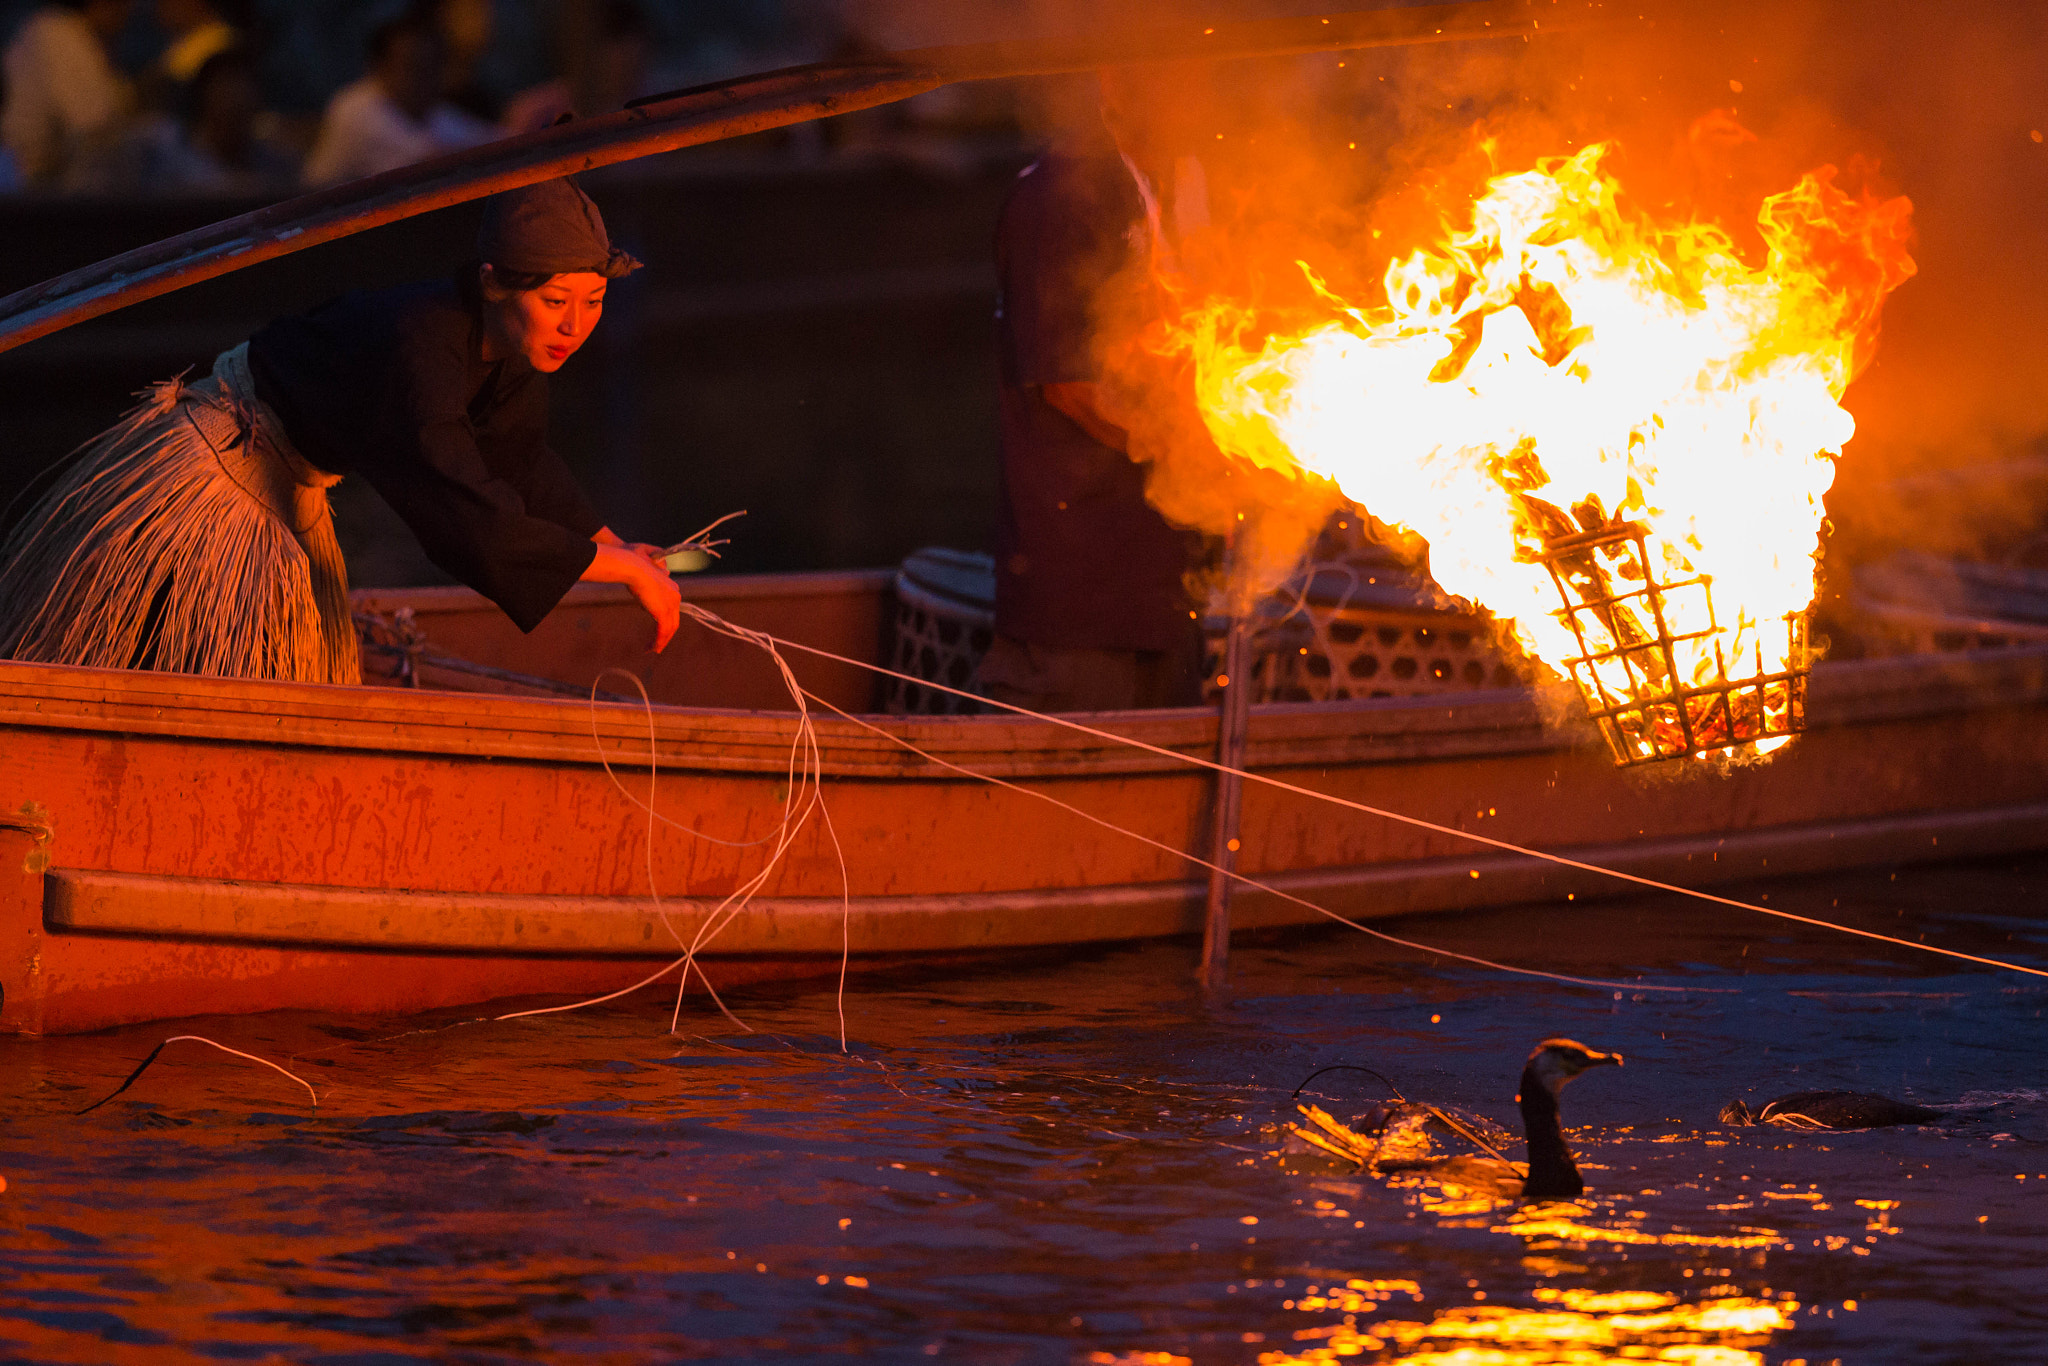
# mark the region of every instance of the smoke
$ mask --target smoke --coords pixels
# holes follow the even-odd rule
[[[1119,138],[1142,147],[1169,213],[1183,158],[1198,157],[1207,192],[1207,226],[1182,224],[1168,268],[1133,269],[1097,301],[1105,384],[1148,472],[1148,496],[1174,522],[1236,537],[1248,592],[1281,578],[1343,499],[1329,483],[1224,458],[1206,438],[1183,371],[1158,332],[1160,314],[1213,295],[1255,305],[1276,331],[1327,308],[1296,261],[1308,263],[1336,296],[1371,303],[1388,261],[1439,235],[1490,175],[1601,141],[1617,144],[1612,163],[1637,201],[1658,211],[1715,219],[1760,257],[1757,206],[1820,164],[1838,165],[1845,186],[1912,198],[1920,273],[1886,303],[1880,342],[1843,402],[1857,419],[1829,504],[1841,528],[1830,554],[1852,558],[1904,544],[2007,553],[2038,524],[2048,480],[2025,467],[2048,428],[2048,347],[2036,322],[2048,291],[2048,39],[2033,5],[2010,0],[1950,8],[1896,0],[1815,0],[1706,6],[1707,12],[1534,38],[1117,73]],[[1049,86],[1043,116],[1067,124],[1087,117],[1085,92]]]

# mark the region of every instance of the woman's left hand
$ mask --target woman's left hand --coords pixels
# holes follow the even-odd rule
[[[627,543],[608,527],[603,527],[591,537],[595,543],[628,551],[645,559],[667,572],[666,559],[668,552],[664,547],[643,543]]]
[[[680,590],[664,569],[635,553],[635,548],[599,544],[590,564],[581,575],[582,581],[619,583],[627,587],[654,621],[655,635],[652,650],[657,653],[664,649],[679,627],[681,612]]]

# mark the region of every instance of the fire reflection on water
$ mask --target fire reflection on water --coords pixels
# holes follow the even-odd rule
[[[1327,1286],[1314,1285],[1287,1306],[1297,1312],[1335,1320],[1294,1330],[1291,1345],[1259,1354],[1260,1366],[1290,1366],[1355,1357],[1450,1366],[1534,1366],[1627,1360],[1679,1362],[1695,1366],[1737,1366],[1759,1362],[1772,1334],[1791,1327],[1801,1306],[1794,1295],[1764,1289],[1752,1294],[1731,1283],[1710,1288],[1693,1301],[1671,1292],[1539,1286],[1530,1292],[1531,1306],[1474,1303],[1444,1308],[1425,1321],[1402,1316],[1400,1309],[1425,1298],[1413,1280],[1349,1278]],[[1525,1240],[1525,1269],[1550,1278],[1587,1270],[1545,1254],[1586,1251],[1606,1245],[1721,1249],[1757,1253],[1789,1245],[1775,1229],[1741,1228],[1729,1233],[1654,1232],[1626,1223],[1608,1223],[1589,1205],[1561,1202],[1524,1207],[1500,1219],[1498,1202],[1424,1178],[1408,1177],[1393,1183],[1411,1191],[1410,1199],[1451,1226],[1472,1226]],[[1735,1275],[1736,1267],[1693,1268],[1702,1279]]]
[[[1260,1354],[1262,1366],[1318,1362],[1371,1354],[1413,1363],[1440,1363],[1444,1366],[1527,1366],[1538,1364],[1641,1360],[1693,1363],[1697,1366],[1736,1366],[1763,1361],[1758,1351],[1775,1331],[1791,1326],[1797,1303],[1731,1296],[1684,1304],[1675,1296],[1652,1292],[1595,1293],[1564,1290],[1537,1290],[1541,1309],[1478,1305],[1451,1308],[1426,1323],[1388,1319],[1362,1329],[1347,1325],[1301,1330],[1294,1337],[1323,1339],[1316,1347]]]

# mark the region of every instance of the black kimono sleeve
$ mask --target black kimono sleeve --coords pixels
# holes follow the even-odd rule
[[[600,524],[557,456],[545,445],[545,393],[534,384],[486,418],[488,451],[469,412],[474,389],[466,340],[441,329],[400,330],[385,386],[378,440],[355,461],[356,468],[411,528],[432,561],[497,604],[524,632],[534,629],[593,561],[596,548],[588,537]]]
[[[590,504],[582,488],[559,454],[546,441],[546,390],[544,384],[536,379],[525,384],[518,405],[516,428],[504,457],[495,462],[505,480],[513,484],[528,510],[565,527],[587,540],[604,527],[604,522]]]

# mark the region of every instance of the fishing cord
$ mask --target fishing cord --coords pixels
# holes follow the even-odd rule
[[[686,950],[682,974],[678,983],[675,1018],[679,1020],[681,1002],[693,965],[719,1010],[741,1028],[749,1028],[727,1009],[699,965],[694,964],[694,946],[686,945],[671,920],[659,893],[654,871],[654,823],[660,817],[656,807],[658,779],[658,757],[655,752],[656,731],[651,699],[639,677],[624,669],[607,668],[593,682],[590,716],[593,740],[608,777],[620,791],[631,799],[631,795],[612,771],[604,756],[594,704],[598,695],[597,684],[610,674],[619,674],[632,682],[640,696],[648,728],[649,756],[649,794],[646,803],[639,803],[648,815],[648,826],[644,841],[645,869],[651,898],[664,927],[678,946]],[[667,822],[692,834],[729,847],[747,847],[716,839],[672,822]],[[785,807],[784,826],[789,817]]]
[[[684,954],[648,977],[619,991],[560,1006],[517,1012],[494,1018],[502,1020],[581,1009],[634,993],[681,967],[670,1032],[678,1029],[682,1002],[692,968],[722,1014],[738,1028],[752,1032],[725,1004],[695,958],[701,946],[742,911],[781,859],[814,806],[822,811],[822,760],[801,690],[771,642],[685,602],[680,607],[703,627],[761,647],[774,659],[797,708],[798,723],[785,776],[783,817],[774,830],[757,841],[727,841],[660,815],[657,809],[658,761],[653,705],[642,680],[624,669],[606,669],[592,684],[589,714],[593,743],[608,779],[623,797],[646,812],[649,822],[644,846],[649,889],[663,924]],[[759,875],[734,890],[706,919],[693,941],[685,945],[662,904],[654,876],[653,855],[654,822],[658,821],[696,837],[729,848],[753,848],[772,840],[776,843]],[[613,770],[597,726],[598,683],[608,673],[619,673],[632,681],[639,695],[648,727],[649,797],[644,803],[633,795]],[[744,510],[727,514],[668,548],[667,554],[693,549],[716,559],[723,541],[711,539],[711,532],[724,523],[745,514]],[[850,949],[850,924],[843,924],[843,952],[839,1000],[842,1048],[845,1042],[843,995],[847,953]],[[841,851],[840,861],[847,917],[850,921],[850,892]],[[831,833],[836,852],[839,847],[835,830]]]
[[[1019,1068],[1012,1063],[985,1066],[950,1061],[937,1069],[920,1064],[890,1069],[888,1064],[848,1052],[844,1056],[860,1063],[912,1075],[941,1070],[954,1080],[984,1078],[1003,1085],[1015,1085],[1020,1077],[1044,1078],[1082,1088],[1103,1088],[1152,1097],[1170,1093],[1188,1101],[1210,1097],[1218,1091],[1227,1092],[1237,1090],[1261,1095],[1268,1089],[1242,1083],[1184,1083],[1161,1078],[1147,1078],[1141,1087],[1098,1074],[1063,1071],[1050,1067]],[[831,1055],[802,1048],[780,1034],[757,1032],[755,1037],[774,1044],[789,1057],[816,1060],[831,1060]],[[773,1059],[775,1054],[744,1048],[699,1033],[681,1038],[751,1058]]]
[[[797,786],[794,773],[790,780],[790,795],[785,806],[786,837],[778,841],[772,860],[745,889],[745,897],[705,922],[691,948],[692,956],[737,918],[768,877],[813,809],[818,811],[832,841],[842,881],[842,962],[837,1000],[842,1050],[846,1047],[844,988],[850,955],[850,883],[843,852],[823,799],[823,757],[803,690],[768,634],[738,626],[694,604],[682,603],[684,611],[706,629],[763,649],[774,663],[799,712],[798,738],[803,750],[803,776],[810,793],[802,813],[793,824],[789,823],[788,803],[794,803]],[[654,760],[650,741],[650,764]]]
[[[930,1106],[959,1110],[979,1116],[987,1115],[987,1107],[966,1105],[958,1102],[928,1097],[922,1100],[912,1095],[894,1080],[891,1068],[876,1060],[848,1054],[851,1061],[874,1069],[884,1084],[913,1105]],[[1077,1121],[1065,1121],[1042,1114],[1033,1114],[1033,1118],[1054,1128],[1069,1124],[1083,1132],[1104,1134],[1124,1142],[1162,1142],[1161,1135],[1132,1135],[1109,1129],[1104,1126]],[[1256,1155],[1264,1155],[1261,1151],[1210,1137],[1190,1139],[1175,1135],[1170,1141],[1204,1149],[1220,1147]]]
[[[1220,1147],[1257,1156],[1265,1155],[1264,1150],[1249,1148],[1211,1137],[1187,1138],[1176,1135],[1133,1135],[1077,1120],[1072,1121],[1034,1113],[1033,1118],[1053,1128],[1069,1127],[1088,1133],[1104,1134],[1124,1142],[1175,1143],[1207,1150]],[[985,1119],[988,1113],[987,1106],[974,1106],[939,1098],[914,1096],[894,1080],[898,1070],[879,1060],[845,1052],[844,1059],[862,1067],[873,1069],[883,1083],[912,1105],[961,1111]],[[810,1060],[831,1061],[830,1055],[811,1052],[774,1035],[767,1035],[793,1057]],[[690,1036],[709,1046],[750,1057],[762,1056],[703,1036]],[[946,1071],[960,1073],[990,1070],[949,1066]],[[1096,1079],[1067,1075],[1062,1080],[1089,1082]],[[1015,1073],[996,1073],[1014,1081]],[[1138,1088],[1109,1083],[1135,1092]]]
[[[726,840],[662,815],[654,807],[654,759],[650,757],[650,795],[645,803],[633,795],[613,771],[597,726],[598,715],[593,704],[589,711],[592,740],[601,765],[614,786],[627,800],[647,814],[651,824],[655,821],[706,842],[729,848],[753,848],[777,838],[773,831],[755,840]],[[631,680],[637,688],[649,725],[650,756],[655,737],[651,699],[638,676],[625,669],[607,668],[594,679],[590,701],[594,704],[602,698],[596,683],[608,675],[617,674]]]
[[[804,692],[770,636],[737,625],[686,601],[682,611],[706,630],[756,646],[769,655],[796,705],[798,721],[785,772],[785,796],[782,816],[774,831],[760,840],[743,842],[721,840],[660,815],[656,808],[658,764],[654,710],[643,682],[626,670],[612,670],[632,680],[639,693],[648,728],[649,793],[645,803],[628,790],[610,764],[597,730],[596,681],[589,705],[593,740],[608,779],[624,798],[647,813],[646,872],[658,914],[684,954],[632,985],[607,994],[562,1005],[517,1011],[493,1019],[506,1020],[582,1009],[633,994],[681,968],[670,1032],[678,1030],[682,1000],[692,969],[721,1013],[739,1029],[753,1031],[725,1005],[697,959],[702,950],[743,912],[773,874],[813,811],[818,812],[834,850],[842,881],[842,956],[836,997],[842,1051],[847,1047],[844,997],[850,962],[850,881],[842,847],[823,799],[823,760]],[[773,839],[773,846],[759,871],[733,890],[707,914],[690,941],[685,943],[669,918],[655,885],[653,858],[654,821],[732,848],[754,847]],[[701,532],[683,544],[700,543],[705,533]]]
[[[1212,1097],[1217,1092],[1241,1091],[1262,1096],[1270,1089],[1247,1083],[1183,1083],[1160,1078],[1147,1078],[1141,1087],[1097,1074],[1063,1071],[1048,1067],[1019,1068],[1010,1062],[999,1066],[950,1062],[937,1069],[922,1064],[891,1069],[906,1075],[922,1075],[926,1070],[945,1072],[949,1079],[970,1081],[984,1078],[998,1085],[1015,1086],[1020,1077],[1048,1079],[1074,1087],[1125,1091],[1148,1097],[1170,1094],[1191,1102]],[[773,1042],[792,1058],[829,1059],[831,1055],[800,1048],[779,1034],[757,1032],[756,1037]],[[741,1048],[703,1035],[682,1036],[719,1049],[751,1057],[771,1057],[775,1056]],[[890,1066],[880,1061],[849,1053],[852,1060],[883,1069]]]
[[[1210,871],[1218,872],[1240,884],[1297,905],[1387,943],[1512,974],[1523,975],[1579,986],[1597,987],[1604,990],[1737,993],[1740,989],[1654,985],[1587,978],[1519,967],[1443,949],[1387,934],[1293,894],[1174,846],[1113,823],[1041,791],[952,763],[841,709],[814,693],[806,696],[845,719],[893,741],[934,765],[1043,801],[1101,827],[1150,846]]]
[[[844,853],[828,808],[820,799],[819,808],[827,833],[831,838],[842,881],[842,954],[836,991],[836,1004],[842,1052],[846,1051],[847,1034],[845,1012],[845,992],[850,963],[850,879],[847,872]]]
[[[182,1041],[200,1042],[226,1053],[260,1064],[282,1074],[305,1088],[317,1110],[318,1097],[312,1086],[296,1074],[277,1064],[255,1055],[232,1048],[202,1036],[184,1035],[170,1037],[159,1043],[116,1089],[100,1100],[76,1112],[77,1116],[85,1115],[101,1107],[124,1092],[153,1064],[168,1045]]]
[[[1364,1073],[1377,1079],[1391,1091],[1397,1101],[1408,1104],[1407,1098],[1397,1085],[1376,1070],[1359,1065],[1335,1064],[1317,1069],[1301,1082],[1290,1095],[1289,1100],[1298,1100],[1302,1092],[1316,1078],[1334,1071],[1351,1071]]]
[[[1530,858],[1656,890],[1885,943],[1915,951],[2046,978],[2048,970],[1921,943],[1770,908],[1546,852],[1311,789],[1264,774],[1231,766],[1100,729],[1062,716],[1043,713],[801,643],[770,636],[780,646],[991,706],[1175,761],[1256,782],[1270,788]]]

